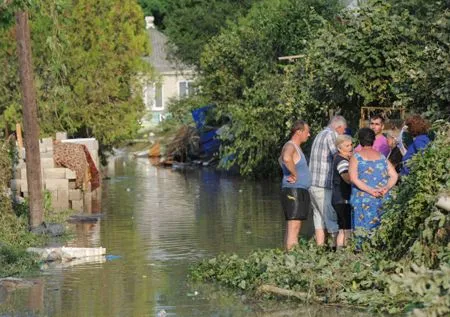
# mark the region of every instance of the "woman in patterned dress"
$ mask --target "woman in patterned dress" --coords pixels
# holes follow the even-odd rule
[[[375,134],[370,128],[362,128],[358,133],[359,144],[363,147],[359,152],[354,154],[349,163],[349,174],[352,185],[352,190],[350,202],[353,208],[353,226],[356,236],[361,236],[361,231],[369,232],[380,224],[380,220],[382,213],[382,204],[389,196],[390,189],[396,184],[398,176],[392,164],[388,161],[384,155],[372,148],[373,143],[375,140]]]

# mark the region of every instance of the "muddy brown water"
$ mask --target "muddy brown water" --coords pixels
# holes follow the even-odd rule
[[[155,167],[146,159],[130,159],[123,157],[112,161],[108,166],[109,179],[104,181],[101,205],[97,204],[104,215],[98,223],[80,224],[74,226],[76,236],[67,244],[80,247],[106,247],[107,257],[91,263],[73,263],[69,266],[53,266],[45,268],[38,276],[32,277],[36,284],[30,288],[3,294],[0,303],[0,316],[237,316],[370,316],[366,313],[345,310],[337,307],[303,306],[299,303],[273,302],[265,307],[256,304],[250,299],[213,285],[192,285],[187,279],[188,266],[195,262],[222,253],[248,254],[251,250],[281,247],[284,231],[284,221],[279,200],[279,183],[270,181],[247,181],[237,177],[223,175],[210,169],[199,168],[180,171]],[[303,234],[312,235],[310,222],[304,229]]]

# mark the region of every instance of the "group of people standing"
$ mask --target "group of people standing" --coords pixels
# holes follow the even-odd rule
[[[352,232],[358,237],[364,236],[378,226],[381,220],[383,202],[389,198],[389,191],[398,183],[398,173],[405,175],[409,173],[408,166],[404,163],[416,153],[426,147],[430,141],[428,134],[429,124],[417,114],[406,120],[405,126],[413,140],[407,149],[397,145],[397,139],[390,135],[383,135],[384,117],[375,114],[370,120],[370,128],[361,128],[357,134],[359,145],[353,150],[352,136],[346,134],[348,124],[343,116],[336,116],[331,119],[328,126],[315,137],[311,150],[309,164],[300,146],[310,138],[310,126],[302,120],[296,121],[292,127],[290,140],[283,146],[279,160],[283,172],[281,200],[287,224],[284,246],[287,251],[298,243],[298,237],[303,221],[307,219],[310,208],[312,205],[316,244],[324,247],[329,235],[332,249],[346,246]]]

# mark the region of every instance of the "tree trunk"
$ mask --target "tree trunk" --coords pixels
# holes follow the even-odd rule
[[[31,57],[30,31],[28,21],[28,16],[27,12],[21,11],[16,12],[16,34],[19,62],[19,68],[22,91],[23,105],[24,133],[26,157],[26,165],[30,212],[29,215],[29,224],[31,230],[43,223],[43,200],[41,168],[39,145],[39,130],[37,114],[36,94],[34,85],[33,72]]]

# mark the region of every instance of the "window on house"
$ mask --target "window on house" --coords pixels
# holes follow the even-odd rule
[[[179,84],[179,97],[183,98],[184,97],[191,96],[195,93],[195,89],[192,81],[180,81]]]
[[[147,109],[152,109],[154,106],[154,98],[153,96],[155,95],[154,90],[154,86],[153,84],[151,85],[146,85],[144,88],[144,103]]]
[[[155,101],[153,106],[153,110],[161,110],[164,108],[163,101],[163,96],[162,85],[161,83],[157,83],[154,85],[155,89]]]

